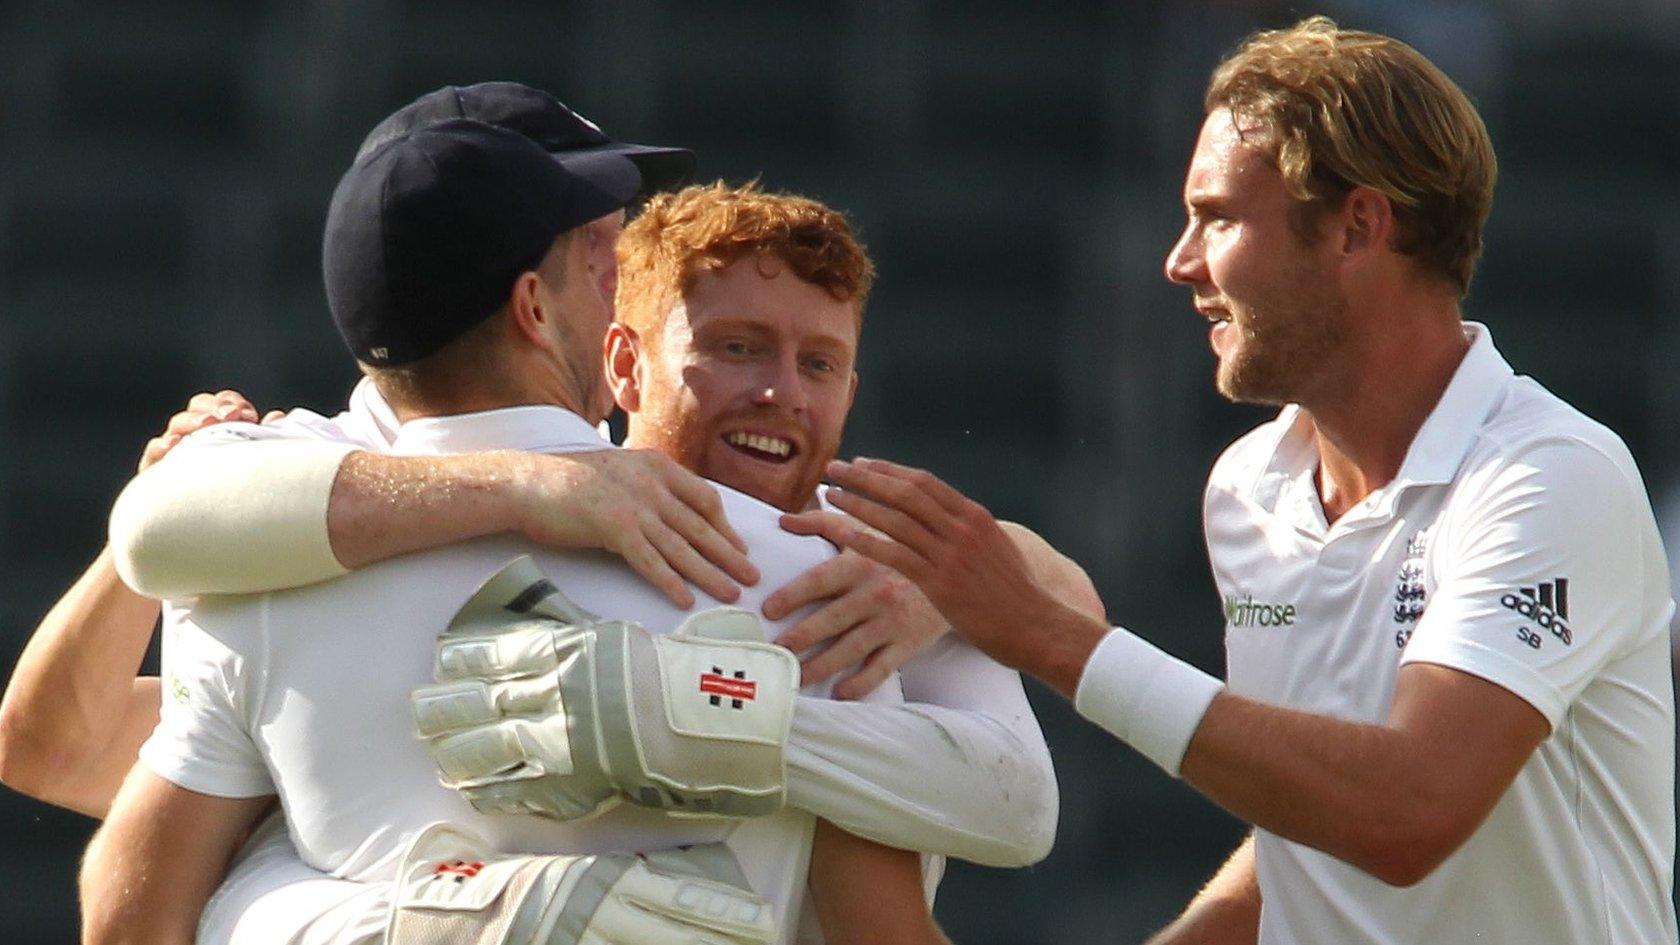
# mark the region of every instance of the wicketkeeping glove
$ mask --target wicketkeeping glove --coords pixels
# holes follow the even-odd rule
[[[426,740],[446,786],[459,790],[480,811],[537,814],[567,820],[591,816],[623,800],[680,814],[754,816],[777,812],[785,800],[784,750],[799,682],[798,660],[786,649],[766,643],[756,614],[723,606],[691,615],[670,635],[655,636],[637,623],[600,619],[569,601],[528,557],[518,558],[488,580],[459,611],[437,643],[434,686],[420,687],[410,695],[417,729]]]

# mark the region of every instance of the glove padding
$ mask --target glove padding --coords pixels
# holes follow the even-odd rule
[[[507,855],[494,853],[481,837],[449,824],[436,822],[417,835],[400,865],[385,941],[399,945],[763,945],[776,939],[774,907],[751,891],[737,862],[726,846],[715,843],[642,854],[616,853],[582,856]]]
[[[746,817],[774,813],[785,803],[785,749],[799,677],[798,660],[786,649],[765,643],[757,616],[739,608],[720,607],[694,614],[669,635],[655,636],[636,623],[599,619],[567,600],[526,555],[512,562],[485,583],[459,611],[438,641],[435,672],[439,685],[418,688],[410,695],[416,724],[440,770],[442,783],[460,792],[481,812],[538,814],[566,821],[591,816],[623,800],[676,813]]]

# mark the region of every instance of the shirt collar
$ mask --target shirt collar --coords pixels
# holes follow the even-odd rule
[[[1382,491],[1398,494],[1402,487],[1415,484],[1439,484],[1451,481],[1514,372],[1493,345],[1490,332],[1481,323],[1465,322],[1464,329],[1472,343],[1442,395],[1415,436],[1395,480]],[[1315,470],[1319,461],[1314,425],[1297,404],[1284,407],[1277,419],[1277,440],[1255,486],[1256,499],[1269,507],[1300,478],[1304,470]]]
[[[382,447],[389,447],[395,440],[401,424],[394,411],[380,393],[369,378],[363,377],[358,382],[350,395],[348,411],[349,420],[359,436]]]
[[[556,406],[535,405],[511,407],[472,413],[419,418],[402,424],[392,445],[391,453],[403,455],[427,455],[509,449],[536,452],[551,452],[611,448],[611,444],[602,438],[595,428],[574,412]]]
[[[1451,481],[1515,372],[1495,348],[1486,325],[1466,322],[1465,330],[1472,343],[1441,398],[1415,436],[1395,480],[1399,484],[1439,484]]]

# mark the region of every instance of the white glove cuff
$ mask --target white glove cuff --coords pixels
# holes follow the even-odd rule
[[[1174,777],[1178,777],[1183,755],[1209,704],[1225,686],[1219,680],[1166,653],[1127,630],[1115,627],[1095,649],[1084,669],[1075,694],[1076,711],[1130,745]]]

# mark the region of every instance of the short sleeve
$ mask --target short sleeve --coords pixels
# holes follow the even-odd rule
[[[251,680],[245,658],[226,643],[227,633],[220,640],[197,625],[191,612],[172,609],[166,615],[162,647],[162,700],[159,725],[140,749],[140,761],[161,777],[189,790],[220,797],[255,797],[275,793],[275,786],[250,731]]]
[[[1435,587],[1401,660],[1448,666],[1498,684],[1531,704],[1555,727],[1568,708],[1604,666],[1642,638],[1646,534],[1654,525],[1637,475],[1586,442],[1550,441],[1501,459],[1495,467],[1466,481],[1460,507],[1451,511],[1434,550]]]

